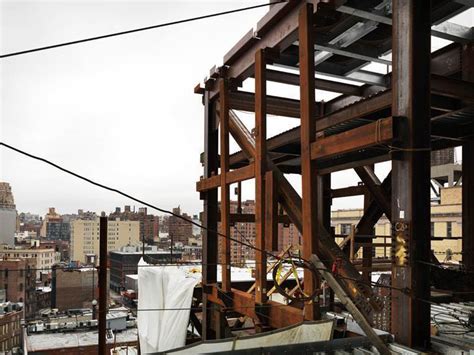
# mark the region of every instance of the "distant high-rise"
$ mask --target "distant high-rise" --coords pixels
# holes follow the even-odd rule
[[[14,235],[16,228],[16,224],[17,214],[13,196],[11,188],[9,184],[5,182],[0,182],[0,244],[5,244],[14,245]]]

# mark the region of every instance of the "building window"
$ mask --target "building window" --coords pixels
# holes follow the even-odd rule
[[[352,225],[350,224],[341,224],[341,234],[345,235],[349,235],[351,233]]]
[[[431,222],[431,237],[435,237],[435,223],[433,222]]]
[[[447,236],[448,238],[452,237],[452,222],[447,222]]]

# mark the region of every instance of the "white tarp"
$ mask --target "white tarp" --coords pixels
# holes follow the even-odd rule
[[[138,274],[138,312],[137,320],[141,352],[142,354],[158,352],[184,346],[185,344],[191,304],[194,287],[198,281],[185,275],[184,271],[178,267],[162,266],[151,266],[141,259],[139,263]]]
[[[176,355],[181,354],[198,354],[238,350],[260,348],[272,346],[307,343],[308,342],[327,341],[332,340],[334,324],[334,320],[324,320],[322,321],[316,321],[306,322],[273,331],[245,337],[239,337],[221,340],[210,341],[193,344],[189,346],[166,352],[170,354]]]

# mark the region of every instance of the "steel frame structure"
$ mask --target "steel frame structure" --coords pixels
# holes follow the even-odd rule
[[[340,278],[333,280],[332,289],[354,306],[364,322],[381,307],[367,282],[373,267],[371,246],[374,225],[384,213],[392,224],[392,331],[398,343],[417,348],[428,349],[430,336],[430,275],[436,275],[430,248],[430,151],[462,145],[463,157],[463,263],[468,270],[474,271],[474,58],[473,30],[446,21],[469,7],[465,1],[365,0],[291,0],[285,3],[271,5],[269,12],[224,57],[224,65],[212,68],[203,86],[197,85],[194,92],[202,95],[204,107],[204,174],[196,185],[204,203],[203,274],[203,302],[202,333],[204,340],[230,336],[225,314],[231,309],[254,319],[259,332],[321,317],[318,302],[306,303],[303,310],[289,305],[282,305],[267,299],[266,254],[256,251],[256,286],[252,294],[233,288],[230,270],[230,240],[226,239],[219,248],[217,229],[219,220],[221,233],[229,236],[231,223],[238,221],[254,221],[256,226],[256,247],[261,250],[278,251],[277,223],[289,219],[302,234],[304,257],[329,270],[336,259],[341,261]],[[339,249],[330,230],[330,208],[333,197],[364,195],[364,214],[355,230],[355,248],[363,248],[362,275],[350,260],[348,246]],[[255,179],[256,215],[230,214],[230,184]],[[301,126],[267,139],[266,126],[269,115],[300,118]],[[331,172],[354,168],[364,185],[331,190]],[[267,81],[300,86],[300,100],[267,95]],[[255,128],[252,135],[233,110],[255,112]],[[374,173],[374,163],[392,161],[392,172],[381,182]],[[392,71],[384,75],[364,70],[364,66],[372,62],[391,64]],[[430,35],[452,40],[452,44],[432,53],[430,49]],[[284,174],[301,174],[302,197],[295,191]],[[308,272],[304,274],[304,287],[309,294],[320,285]],[[327,102],[317,101],[316,89],[339,93],[337,97]],[[255,81],[255,93],[240,90],[242,82],[252,76]],[[229,136],[239,144],[241,151],[229,155]],[[222,282],[217,282],[217,262],[222,261]],[[331,272],[322,272],[324,278],[332,279]],[[278,205],[284,209],[285,215],[279,215]],[[351,84],[331,78],[351,80]],[[220,207],[217,199],[220,187]]]

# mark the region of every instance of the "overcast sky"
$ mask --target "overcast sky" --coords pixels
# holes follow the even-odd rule
[[[262,8],[240,13],[92,42],[4,59],[0,63],[1,99],[0,136],[2,141],[46,158],[99,182],[107,184],[167,209],[179,205],[189,213],[197,213],[203,208],[194,184],[203,172],[198,157],[203,148],[203,109],[200,96],[193,94],[193,87],[204,78],[214,64],[221,64],[223,56],[241,36],[253,26],[268,9]],[[16,1],[0,0],[1,54],[119,31],[262,3],[267,1],[97,1]],[[11,183],[18,211],[44,214],[52,205],[61,213],[73,213],[79,208],[96,211],[112,211],[115,207],[134,202],[87,184],[41,163],[3,149],[0,153],[0,180]],[[269,118],[269,136],[299,124],[297,119]],[[355,184],[358,180],[353,172],[342,172],[334,175],[333,187]],[[269,93],[298,98],[298,88],[282,88],[276,84],[269,87]],[[360,199],[340,200],[334,202],[334,208],[358,207]],[[248,182],[244,187],[244,198],[253,198],[253,187]],[[390,167],[386,165],[377,168],[382,179]],[[245,123],[251,128],[253,116],[242,115]],[[318,99],[331,99],[331,93],[317,93]],[[291,178],[298,188],[299,176]],[[252,89],[251,80],[244,88]]]

